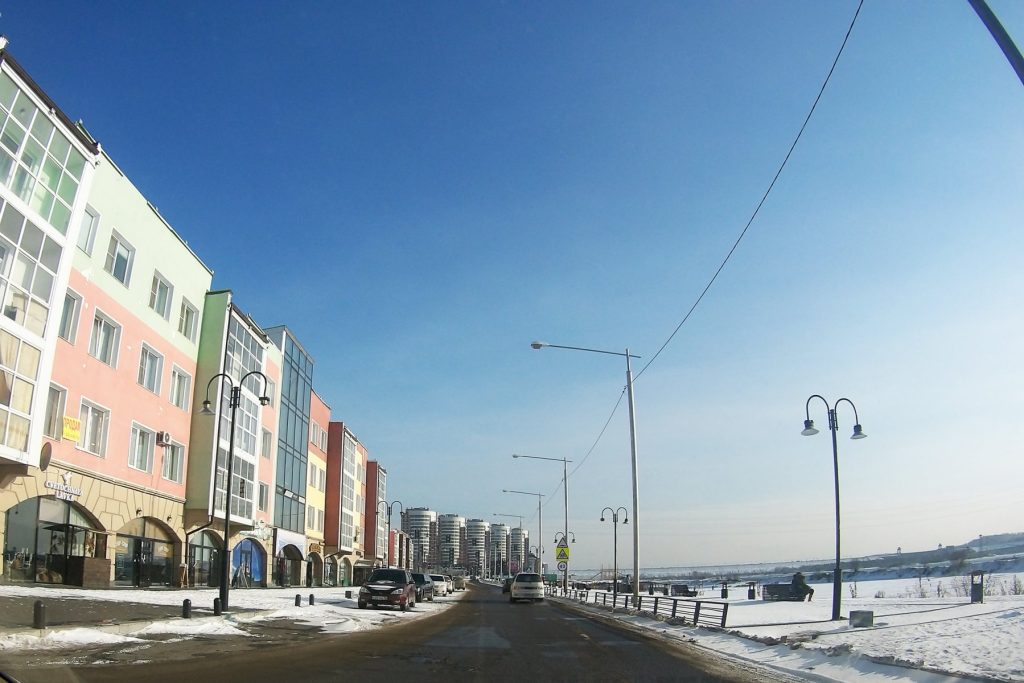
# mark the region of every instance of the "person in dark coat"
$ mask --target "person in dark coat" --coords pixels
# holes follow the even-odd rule
[[[794,595],[799,595],[802,601],[805,596],[809,602],[813,597],[814,591],[807,583],[804,576],[801,572],[797,572],[792,579],[792,586],[791,590]]]

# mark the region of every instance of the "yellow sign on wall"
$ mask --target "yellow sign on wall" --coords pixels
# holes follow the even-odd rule
[[[81,419],[65,416],[63,418],[63,426],[62,435],[63,439],[77,442],[80,438],[81,426]]]

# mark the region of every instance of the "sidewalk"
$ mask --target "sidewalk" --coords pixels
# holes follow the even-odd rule
[[[0,635],[33,628],[35,603],[41,600],[45,609],[45,621],[47,628],[96,627],[115,625],[130,622],[149,622],[182,617],[181,603],[174,605],[97,599],[84,596],[80,599],[51,591],[44,587],[39,587],[32,595],[18,596],[0,595]],[[218,594],[212,589],[203,592],[203,597],[209,596],[209,600],[197,605],[194,590],[182,591],[182,600],[192,598],[192,616],[197,617],[213,615],[213,600]],[[237,613],[253,611],[233,608],[232,612]],[[174,591],[159,591],[166,594]]]

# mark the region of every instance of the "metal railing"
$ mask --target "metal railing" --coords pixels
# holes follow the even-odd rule
[[[633,595],[626,593],[615,594],[603,592],[571,589],[567,594],[559,589],[549,589],[548,595],[562,596],[582,603],[600,605],[604,607],[630,609],[666,618],[681,619],[684,624],[725,627],[727,618],[729,603],[722,601],[705,600],[664,596],[641,595],[634,601]]]

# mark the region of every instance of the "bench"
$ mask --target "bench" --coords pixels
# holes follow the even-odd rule
[[[773,601],[802,601],[806,598],[804,594],[793,590],[793,584],[782,583],[780,584],[764,584],[762,587],[762,599]]]
[[[671,586],[672,595],[677,596],[692,597],[696,597],[699,592],[695,589],[690,589],[687,584],[675,584]]]

